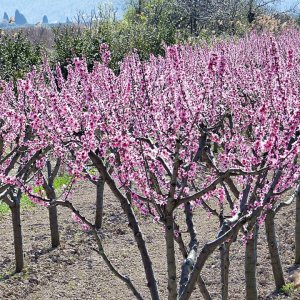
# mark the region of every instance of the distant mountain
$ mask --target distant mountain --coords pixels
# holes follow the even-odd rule
[[[47,15],[49,23],[65,22],[67,18],[71,19],[76,16],[79,11],[82,12],[89,13],[100,5],[111,5],[117,9],[117,15],[120,17],[122,14],[126,5],[127,0],[13,0],[1,0],[0,9],[0,14],[7,13],[9,17],[14,15],[17,8],[21,14],[23,14],[26,18],[28,23],[34,24],[34,23],[42,21],[43,16]]]

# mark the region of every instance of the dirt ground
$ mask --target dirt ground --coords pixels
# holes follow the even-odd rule
[[[23,212],[22,216],[26,267],[24,271],[17,275],[11,275],[14,268],[12,234],[10,215],[0,216],[0,299],[48,300],[64,299],[103,300],[120,300],[135,299],[124,284],[112,275],[102,259],[93,249],[96,245],[92,235],[82,231],[80,227],[72,221],[70,211],[66,208],[59,208],[59,217],[61,237],[61,246],[57,249],[51,249],[47,210],[42,207],[38,207]],[[105,236],[103,243],[107,254],[116,267],[124,274],[128,274],[145,299],[150,299],[144,276],[140,257],[131,232],[127,224],[118,202],[107,188],[105,194],[105,210],[103,231]],[[165,262],[165,247],[163,230],[150,219],[140,218],[140,224],[145,237],[158,282],[161,299],[167,299],[166,267]],[[280,251],[286,279],[293,268],[294,250],[293,232],[294,224],[294,207],[293,205],[278,214],[276,222]],[[259,254],[258,259],[258,284],[260,299],[300,299],[300,293],[289,297],[279,294],[275,294],[270,261],[263,227],[261,227],[258,245]],[[238,300],[245,299],[243,258],[244,248],[239,238],[237,242],[233,244],[230,259],[230,300]],[[77,184],[72,200],[83,214],[92,219],[95,208],[95,189],[93,185],[84,182]],[[203,277],[211,294],[213,299],[221,299],[220,292],[220,265],[218,257],[218,250],[208,261],[203,272]],[[217,231],[217,222],[213,223],[201,209],[195,213],[195,219],[201,243],[213,239]],[[196,290],[191,299],[202,299],[200,292]],[[177,257],[180,270],[181,258],[178,250]]]

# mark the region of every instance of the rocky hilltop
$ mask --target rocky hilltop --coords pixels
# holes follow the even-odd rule
[[[0,28],[12,27],[25,26],[30,26],[35,24],[30,24],[24,14],[23,14],[17,9],[16,8],[14,16],[9,16],[7,12],[4,12],[2,20],[0,20]],[[35,25],[42,23],[44,25],[50,24],[49,23],[49,21],[47,15],[44,15],[41,20],[41,22],[39,22],[36,24]]]

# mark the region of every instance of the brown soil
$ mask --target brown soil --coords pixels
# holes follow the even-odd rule
[[[14,263],[11,222],[9,214],[0,218],[0,299],[49,300],[63,299],[104,300],[117,300],[135,299],[124,284],[112,275],[102,259],[93,249],[96,245],[92,235],[82,231],[80,227],[72,221],[70,210],[59,207],[59,216],[61,236],[61,246],[57,249],[50,249],[49,228],[47,210],[42,207],[36,207],[29,211],[24,211],[22,216],[26,266],[25,271],[17,275],[13,275]],[[140,257],[131,232],[117,200],[113,197],[110,191],[106,188],[105,197],[104,234],[105,238],[103,242],[107,254],[116,267],[124,274],[128,274],[145,299],[150,299],[146,284]],[[162,299],[167,299],[165,252],[163,229],[149,219],[140,217],[140,222],[156,274]],[[293,267],[294,251],[293,235],[294,221],[294,204],[278,214],[276,222],[280,251],[286,279]],[[290,297],[274,293],[274,286],[269,256],[263,227],[261,227],[258,245],[259,254],[258,261],[258,283],[260,299],[300,299],[300,294],[295,293]],[[244,270],[243,263],[244,247],[239,238],[237,242],[233,244],[230,259],[230,300],[238,300],[245,299],[244,284]],[[79,183],[76,187],[72,200],[83,214],[92,219],[95,208],[95,187],[88,183]],[[213,299],[221,299],[220,292],[220,265],[218,257],[218,250],[208,261],[203,272],[203,277],[211,294]],[[205,213],[200,209],[195,214],[196,225],[201,243],[211,240],[216,235],[218,225],[217,220],[209,219]],[[191,299],[202,299],[200,292],[196,290]],[[179,251],[177,256],[179,269],[182,260]]]

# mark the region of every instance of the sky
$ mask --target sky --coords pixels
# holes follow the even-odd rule
[[[98,7],[99,4],[105,5],[105,4],[109,3],[113,5],[118,8],[118,15],[120,16],[124,7],[125,7],[128,0],[0,0],[0,21],[5,11],[9,16],[14,16],[15,10],[19,9],[20,12],[24,14],[28,22],[33,24],[42,20],[43,15],[47,15],[50,23],[65,22],[67,17],[72,18],[80,11],[90,12],[94,8]],[[298,1],[296,0],[281,0],[278,6],[281,10],[284,10],[292,5]]]
[[[296,4],[300,2],[300,1],[296,0],[281,0],[280,2],[279,0],[278,6],[279,8],[284,10],[287,9],[288,9]]]
[[[103,5],[108,3],[118,7],[118,13],[121,14],[122,10],[127,0],[0,0],[0,22],[2,18],[5,11],[10,16],[14,16],[16,8],[17,9],[24,14],[29,24],[30,23],[35,23],[41,21],[43,16],[47,15],[50,23],[65,22],[67,17],[72,18],[80,11],[89,12],[93,9],[96,8],[101,4]]]

